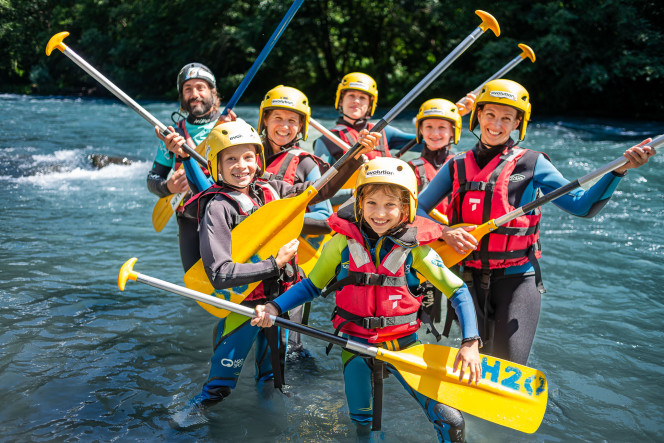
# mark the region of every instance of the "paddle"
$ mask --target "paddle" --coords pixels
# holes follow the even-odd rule
[[[281,246],[298,237],[303,226],[304,212],[309,203],[327,182],[337,174],[340,168],[359,153],[362,147],[358,142],[348,151],[318,180],[299,195],[291,198],[275,200],[261,207],[232,230],[232,262],[244,263],[250,260],[264,260],[271,256],[275,256]],[[372,132],[379,132],[404,109],[481,35],[489,28],[498,36],[500,32],[497,21],[490,14],[479,10],[475,13],[483,19],[482,23],[404,97],[372,128]],[[206,273],[201,259],[195,265],[186,272],[184,280],[187,287],[207,293],[215,293]],[[244,286],[238,295],[237,288],[215,292],[219,296],[244,297],[259,283],[254,283],[248,287]],[[229,313],[202,305],[207,310],[217,316],[223,317]]]
[[[495,230],[499,227],[515,219],[532,211],[538,207],[554,200],[562,196],[579,187],[587,189],[593,185],[605,174],[615,170],[628,163],[628,159],[622,156],[592,172],[533,201],[514,210],[498,218],[490,220],[483,224],[468,232],[478,241],[487,234]],[[442,259],[446,267],[450,267],[458,263],[470,254],[472,251],[462,254],[458,253],[450,246],[442,241],[438,240],[431,243],[431,247],[436,250]],[[656,148],[664,143],[664,135],[660,135],[646,145]],[[453,227],[464,226],[462,225],[456,225]]]
[[[276,325],[338,345],[348,350],[384,361],[395,367],[413,389],[430,398],[488,421],[528,433],[535,433],[543,418],[547,403],[548,391],[546,378],[543,373],[535,369],[493,357],[481,355],[482,363],[482,378],[478,385],[470,384],[466,381],[459,381],[459,375],[454,373],[454,361],[458,350],[440,345],[424,344],[397,351],[367,345],[277,317]],[[118,287],[123,292],[128,279],[171,292],[251,318],[255,316],[254,309],[239,305],[136,272],[133,267],[137,259],[132,257],[119,270]]]
[[[349,145],[333,133],[320,124],[319,122],[312,118],[310,120],[310,124],[322,134],[345,152],[347,152],[352,148]],[[354,187],[357,177],[359,170],[354,173],[342,187],[342,189],[350,189]]]
[[[518,44],[518,46],[522,51],[522,52],[487,79],[470,93],[477,96],[485,84],[497,78],[501,78],[520,63],[527,58],[529,58],[533,64],[536,60],[534,51],[528,46],[522,43]],[[456,103],[467,108],[468,98],[464,97]]]
[[[304,0],[295,0],[256,59],[233,95],[227,104],[221,115],[223,116],[227,114],[237,103],[260,67],[273,48],[280,37],[302,4]],[[219,123],[223,122],[220,118]]]
[[[127,95],[97,70],[88,63],[75,52],[62,42],[69,34],[68,32],[61,32],[51,37],[46,48],[46,55],[49,56],[54,49],[58,49],[80,67],[94,78],[118,98],[135,111],[154,127],[158,127],[161,133],[165,136],[171,134],[171,131],[151,114]],[[207,167],[206,160],[189,146],[185,144],[182,148],[203,167]]]

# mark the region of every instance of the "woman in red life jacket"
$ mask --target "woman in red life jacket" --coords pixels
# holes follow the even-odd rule
[[[510,136],[517,129],[520,141],[524,139],[531,112],[528,92],[523,86],[510,80],[501,79],[488,82],[478,96],[471,115],[470,129],[480,128],[479,142],[473,149],[457,155],[444,166],[420,195],[418,214],[427,215],[444,195],[452,194],[447,211],[450,227],[460,223],[478,225],[501,216],[536,199],[540,193],[546,194],[569,183],[552,164],[545,154],[517,146]],[[461,263],[462,274],[473,296],[478,314],[481,334],[489,354],[526,365],[534,338],[540,311],[542,286],[537,259],[541,256],[539,234],[541,213],[538,209],[516,219],[485,236],[479,243],[469,234],[473,226],[454,228],[444,226],[443,240],[461,254],[472,251]],[[645,164],[656,151],[645,144],[647,140],[627,150],[624,155],[630,160],[626,165],[606,175],[586,191],[579,189],[557,199],[552,203],[567,212],[582,217],[592,217],[606,204],[627,170]]]
[[[259,114],[258,129],[266,151],[266,170],[277,180],[282,180],[290,184],[299,184],[305,182],[314,182],[319,179],[324,171],[328,169],[329,165],[314,155],[300,148],[299,141],[307,139],[311,111],[307,97],[299,90],[291,87],[280,85],[267,92],[260,106]],[[311,241],[309,235],[320,236],[331,232],[326,220],[332,215],[332,205],[326,200],[308,206],[304,219],[300,247],[306,246],[302,242]],[[285,330],[281,334],[288,337],[288,358],[303,357],[310,355],[303,347],[299,333]],[[309,304],[289,312],[290,319],[297,322],[307,324]]]
[[[238,264],[232,260],[232,249],[243,245],[232,244],[231,230],[261,206],[274,200],[304,192],[311,183],[307,182],[294,185],[262,176],[265,163],[263,147],[258,132],[244,121],[232,121],[216,126],[204,142],[210,175],[216,184],[188,200],[185,210],[188,216],[198,219],[200,253],[206,274],[215,290],[223,290],[259,282],[258,286],[242,301],[243,305],[254,307],[275,298],[299,279],[296,258],[298,242],[294,239],[281,247],[276,255],[264,260]],[[214,347],[209,376],[200,394],[193,398],[184,409],[172,417],[177,428],[206,423],[205,408],[222,400],[234,390],[247,354],[256,341],[256,381],[261,382],[273,380],[276,388],[283,384],[283,348],[278,349],[278,331],[262,331],[250,325],[248,319],[231,314],[219,321],[214,333]],[[361,164],[357,157],[373,149],[381,136],[377,134],[369,134],[360,141],[363,147],[355,158],[345,164],[314,198],[314,202],[329,198],[354,172]]]
[[[477,324],[471,297],[465,284],[445,267],[437,254],[426,244],[434,240],[442,231],[440,225],[426,219],[414,220],[417,201],[417,185],[413,170],[404,162],[394,158],[376,158],[361,166],[356,183],[354,205],[347,205],[329,219],[330,226],[337,233],[325,246],[319,260],[308,277],[268,304],[256,307],[257,317],[251,322],[264,328],[272,325],[271,315],[277,315],[316,297],[334,292],[336,305],[332,321],[337,333],[362,343],[397,350],[419,343],[417,334],[422,318],[421,301],[415,290],[419,284],[418,272],[425,276],[451,300],[461,320],[463,340],[455,365],[462,373],[470,372],[469,383],[481,379]],[[460,412],[426,397],[410,388],[395,368],[389,364],[344,350],[342,354],[346,396],[352,421],[357,425],[359,433],[367,433],[372,422],[379,427],[381,410],[373,409],[372,395],[380,399],[384,369],[392,373],[423,408],[441,441],[464,441],[464,422]]]

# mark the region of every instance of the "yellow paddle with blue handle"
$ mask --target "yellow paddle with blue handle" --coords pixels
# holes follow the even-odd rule
[[[394,366],[413,389],[427,397],[488,421],[527,433],[533,433],[538,429],[546,409],[548,394],[547,380],[543,373],[535,369],[490,356],[480,355],[482,364],[482,377],[477,385],[459,379],[459,372],[453,370],[457,349],[433,344],[421,344],[397,351],[391,351],[381,347],[369,346],[281,318],[275,317],[275,325],[338,345],[353,352],[378,359]],[[132,258],[123,265],[118,276],[119,289],[123,292],[128,279],[193,299],[200,303],[213,305],[217,309],[221,309],[252,318],[256,315],[253,309],[133,271],[136,258]]]
[[[608,173],[615,170],[628,163],[628,159],[622,156],[592,172],[549,193],[498,218],[490,220],[483,224],[468,232],[479,242],[484,236],[513,220],[534,210],[538,207],[566,194],[580,186],[587,190],[603,176]],[[448,268],[458,263],[468,256],[473,250],[469,250],[463,254],[456,252],[454,248],[442,241],[438,240],[430,244],[430,245],[440,256],[445,264]],[[654,149],[664,144],[664,135],[660,135],[645,145]],[[465,226],[470,226],[467,224],[460,224],[452,227]]]
[[[232,262],[245,263],[251,260],[264,260],[271,256],[275,256],[280,247],[299,236],[303,225],[305,210],[309,203],[346,162],[358,156],[363,146],[357,143],[348,151],[318,180],[298,196],[273,201],[259,208],[231,231],[232,241]],[[371,130],[378,133],[402,111],[470,46],[489,28],[498,36],[500,31],[497,21],[489,13],[477,10],[476,14],[482,19],[482,23],[384,116]],[[236,288],[231,290],[215,291],[206,275],[202,260],[200,260],[186,272],[184,280],[187,287],[206,293],[238,301],[247,296],[258,284],[258,281],[240,291]],[[224,317],[228,312],[202,304],[205,309],[217,316]]]

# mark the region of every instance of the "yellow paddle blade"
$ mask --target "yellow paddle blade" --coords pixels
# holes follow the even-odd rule
[[[439,255],[443,261],[446,267],[450,268],[452,266],[457,264],[470,254],[473,250],[469,250],[464,254],[459,254],[450,246],[443,241],[437,240],[429,244]],[[491,220],[478,226],[473,230],[468,232],[479,242],[486,234],[498,228],[497,227],[494,220]],[[473,226],[468,224],[458,224],[451,227],[454,228],[461,226]]]
[[[458,349],[438,345],[422,344],[399,351],[389,351],[381,348],[378,352],[377,358],[393,365],[412,388],[430,398],[485,420],[527,433],[534,433],[538,428],[543,418],[546,408],[548,396],[548,389],[545,374],[532,368],[490,356],[480,355],[482,366],[482,378],[478,385],[467,383],[468,375],[460,383],[458,373],[453,373],[455,359]]]
[[[342,189],[354,189],[356,184],[358,173],[359,175],[359,169],[353,173],[353,174],[341,188]]]
[[[311,186],[298,196],[273,201],[261,207],[232,230],[232,258],[234,262],[241,263],[262,261],[271,256],[276,256],[279,249],[285,244],[298,237],[302,229],[305,210],[311,200],[317,194],[317,190]],[[201,259],[185,273],[184,281],[186,287],[205,293],[239,303],[252,292],[259,282],[229,290],[223,290],[215,291],[207,277]],[[222,318],[228,315],[229,311],[213,307],[199,302],[204,309],[216,316]]]
[[[300,243],[298,249],[298,259],[299,265],[304,271],[307,276],[311,271],[320,257],[320,254],[325,243],[332,238],[332,234],[324,234],[326,235],[299,237]]]
[[[159,199],[152,212],[152,223],[156,232],[160,232],[166,225],[184,197],[184,193],[180,193],[176,194],[173,194]]]
[[[174,194],[159,199],[153,210],[152,219],[153,226],[156,232],[160,232],[166,225],[182,201],[186,193],[179,193],[178,194]],[[202,142],[197,146],[195,147],[195,151],[199,154],[205,156],[205,150],[204,143]],[[183,168],[183,164],[180,164],[179,169]]]

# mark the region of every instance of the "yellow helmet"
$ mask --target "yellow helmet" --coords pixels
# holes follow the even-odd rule
[[[372,98],[371,110],[368,116],[369,117],[373,116],[377,105],[378,93],[376,82],[372,77],[366,74],[358,72],[354,72],[345,75],[339,84],[336,92],[335,105],[335,109],[339,109],[342,91],[349,90],[357,90],[369,94]]]
[[[430,99],[422,104],[416,117],[416,132],[417,142],[421,143],[420,125],[423,120],[433,118],[446,120],[452,122],[454,129],[454,144],[458,143],[460,136],[462,120],[457,107],[454,103],[444,99]]]
[[[252,126],[241,120],[236,121],[225,122],[215,126],[203,142],[206,154],[210,175],[214,181],[219,183],[223,181],[219,170],[218,159],[219,154],[225,149],[235,146],[245,144],[251,144],[255,146],[257,155],[260,161],[259,168],[256,175],[261,177],[265,162],[264,150],[259,136],[257,132]]]
[[[286,86],[280,85],[268,91],[261,103],[259,112],[258,131],[262,133],[264,126],[264,122],[265,112],[272,109],[283,109],[295,112],[299,114],[303,117],[304,121],[301,132],[303,140],[307,140],[307,136],[311,112],[306,95],[297,89]]]
[[[487,82],[483,87],[474,104],[470,119],[470,128],[471,132],[478,124],[477,111],[479,105],[490,103],[513,107],[522,114],[521,122],[518,128],[520,130],[519,135],[520,140],[524,139],[528,122],[531,114],[531,106],[529,102],[529,95],[526,89],[520,84],[510,80],[504,79],[498,79]]]
[[[417,180],[415,174],[410,166],[405,162],[399,159],[392,157],[378,157],[369,161],[361,166],[358,175],[355,187],[355,216],[358,221],[360,217],[360,202],[358,201],[361,196],[361,188],[366,185],[371,184],[392,184],[401,187],[408,191],[409,197],[409,222],[412,223],[415,217],[417,205],[418,189]]]

